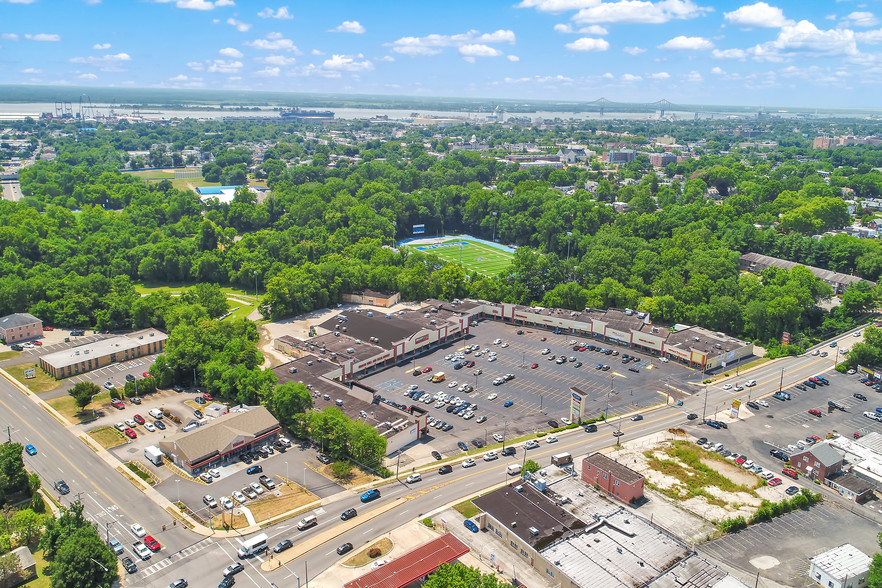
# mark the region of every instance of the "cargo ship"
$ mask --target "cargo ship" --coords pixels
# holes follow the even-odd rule
[[[298,107],[289,109],[282,109],[280,112],[280,116],[284,118],[307,119],[330,119],[334,118],[335,112],[329,111],[303,110]]]

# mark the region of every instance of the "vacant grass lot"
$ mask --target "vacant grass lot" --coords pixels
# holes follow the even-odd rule
[[[296,510],[309,503],[318,500],[317,496],[297,485],[286,485],[275,488],[283,494],[277,497],[271,491],[267,491],[256,500],[246,502],[244,506],[250,510],[255,520],[258,524],[266,522],[268,519],[290,511]],[[232,520],[232,528],[244,528],[250,526],[244,515],[233,515]],[[229,511],[224,511],[224,520],[228,525],[231,518]],[[214,527],[219,529],[218,521],[214,520]]]
[[[9,374],[21,383],[29,388],[30,391],[39,394],[52,390],[60,386],[60,381],[53,378],[44,372],[32,362],[28,362],[4,368]],[[30,379],[24,378],[24,371],[35,367],[35,377]]]
[[[390,552],[394,546],[391,540],[387,538],[383,538],[368,546],[346,561],[343,565],[349,567],[359,567],[381,558]],[[368,554],[372,548],[377,548],[381,551],[379,556],[371,558]]]
[[[255,310],[259,302],[259,298],[255,298],[254,291],[247,292],[238,288],[226,287],[220,288],[227,295],[227,306],[230,311],[237,309],[228,318],[245,318]],[[141,283],[135,285],[136,291],[143,296],[155,292],[168,292],[173,296],[178,296],[185,290],[193,286],[190,284],[180,284],[170,283],[166,284],[150,283]]]
[[[83,424],[97,419],[92,410],[87,408],[85,411],[80,411],[73,397],[69,396],[60,397],[48,400],[47,403],[69,421],[75,424]]]
[[[442,243],[429,245],[413,245],[409,247],[427,254],[436,255],[446,261],[459,264],[461,259],[465,271],[476,272],[489,276],[494,276],[508,267],[513,259],[513,255],[499,249],[480,243],[464,239],[452,238]],[[466,243],[460,249],[459,243]]]
[[[126,437],[113,427],[106,426],[97,428],[89,432],[89,435],[96,441],[106,449],[110,449],[119,445],[126,443]]]
[[[473,504],[472,500],[467,500],[457,504],[452,507],[466,518],[471,518],[475,516],[481,512],[479,508]]]
[[[13,359],[18,357],[22,355],[21,352],[9,350],[9,351],[0,352],[0,361],[4,360]]]

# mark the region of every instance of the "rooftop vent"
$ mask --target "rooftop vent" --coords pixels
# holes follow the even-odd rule
[[[361,344],[361,340],[360,339],[356,339],[355,342],[355,344]]]
[[[530,527],[529,530],[530,534],[534,536],[538,536],[539,532],[539,530],[538,529],[534,527]]]

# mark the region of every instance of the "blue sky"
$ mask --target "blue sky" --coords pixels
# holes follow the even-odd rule
[[[258,90],[573,100],[655,101],[663,98],[679,103],[816,106],[821,107],[877,107],[882,81],[882,2],[822,1],[752,2],[683,0],[449,0],[445,2],[345,1],[272,3],[243,0],[0,0],[0,78],[5,83]]]

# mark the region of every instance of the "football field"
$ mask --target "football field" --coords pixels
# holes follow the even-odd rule
[[[494,276],[509,266],[513,257],[511,253],[477,242],[466,239],[451,238],[440,242],[416,244],[408,245],[412,248],[428,254],[434,254],[446,261],[459,264],[461,260],[464,269],[468,272],[476,272],[489,276]]]

